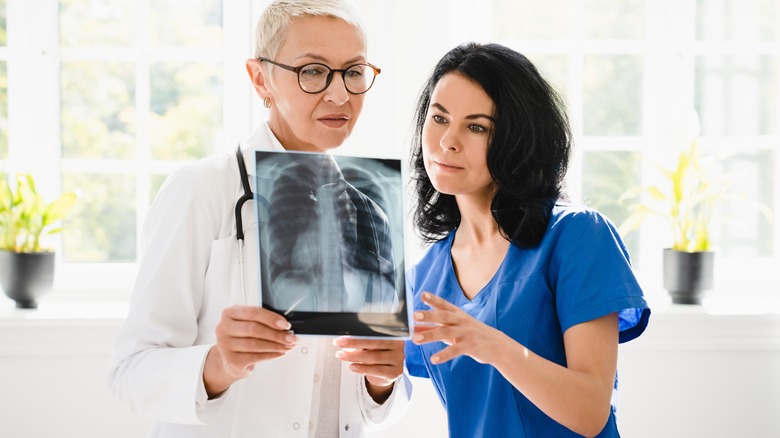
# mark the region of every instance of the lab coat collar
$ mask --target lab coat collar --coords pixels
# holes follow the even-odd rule
[[[254,176],[256,172],[252,164],[254,159],[253,154],[253,150],[276,151],[285,151],[285,149],[273,133],[267,121],[259,125],[251,135],[242,144],[242,150],[247,168],[248,174]]]

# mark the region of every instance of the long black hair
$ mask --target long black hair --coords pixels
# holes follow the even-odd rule
[[[414,224],[421,237],[428,242],[439,240],[459,225],[460,215],[454,196],[441,193],[434,188],[424,168],[422,149],[422,132],[427,119],[433,91],[440,79],[448,73],[458,74],[480,85],[495,105],[494,126],[487,151],[487,166],[497,186],[497,191],[491,203],[491,212],[505,238],[521,247],[530,248],[539,245],[547,227],[552,208],[559,199],[565,198],[564,181],[571,151],[571,134],[568,119],[561,99],[555,90],[545,81],[532,63],[523,55],[502,45],[467,43],[450,50],[437,64],[420,95],[415,115],[415,128],[410,164],[416,199],[413,215]]]

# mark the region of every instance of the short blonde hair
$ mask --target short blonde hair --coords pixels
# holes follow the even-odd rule
[[[365,39],[366,35],[359,15],[353,5],[346,0],[274,0],[265,10],[258,21],[256,28],[255,58],[262,56],[272,59],[276,56],[286,38],[288,26],[293,19],[300,16],[324,16],[340,19],[356,27]]]

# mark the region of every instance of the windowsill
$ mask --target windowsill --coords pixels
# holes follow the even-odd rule
[[[780,351],[780,298],[732,298],[726,295],[714,295],[705,299],[703,305],[675,305],[662,292],[647,297],[653,314],[646,332],[636,340],[621,345],[621,351],[645,354],[668,351],[733,351]],[[13,301],[0,293],[0,356],[15,356],[88,355],[105,354],[106,348],[111,345],[127,313],[129,306],[126,296],[111,294],[85,294],[81,296],[53,293],[41,300],[38,309],[16,309]]]
[[[40,299],[38,309],[17,309],[14,302],[3,294],[0,294],[0,324],[5,325],[15,321],[19,324],[30,324],[59,322],[64,324],[97,323],[101,321],[113,325],[121,322],[126,316],[129,306],[128,297],[130,293],[102,292],[90,292],[77,294],[71,291],[54,291]],[[662,315],[674,318],[678,316],[689,318],[712,316],[751,316],[774,315],[780,320],[780,297],[764,296],[738,297],[723,293],[711,292],[706,296],[702,305],[682,305],[672,304],[670,299],[664,292],[648,294],[647,298],[654,319]]]
[[[75,296],[69,299],[43,297],[40,301],[37,309],[19,309],[15,307],[15,302],[4,295],[0,294],[0,326],[14,325],[18,326],[65,325],[119,325],[127,315],[129,304],[126,299],[112,298],[97,299],[93,297]]]

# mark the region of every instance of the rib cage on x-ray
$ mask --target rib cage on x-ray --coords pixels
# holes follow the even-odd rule
[[[267,234],[260,239],[267,244],[267,262],[262,264],[268,271],[263,293],[263,301],[280,311],[361,312],[394,312],[398,310],[399,301],[395,285],[397,280],[388,218],[378,204],[345,180],[333,157],[324,154],[316,156],[279,155],[272,166],[262,166],[272,173],[259,180],[266,182],[266,187],[258,187],[259,194],[265,194],[268,221]]]

